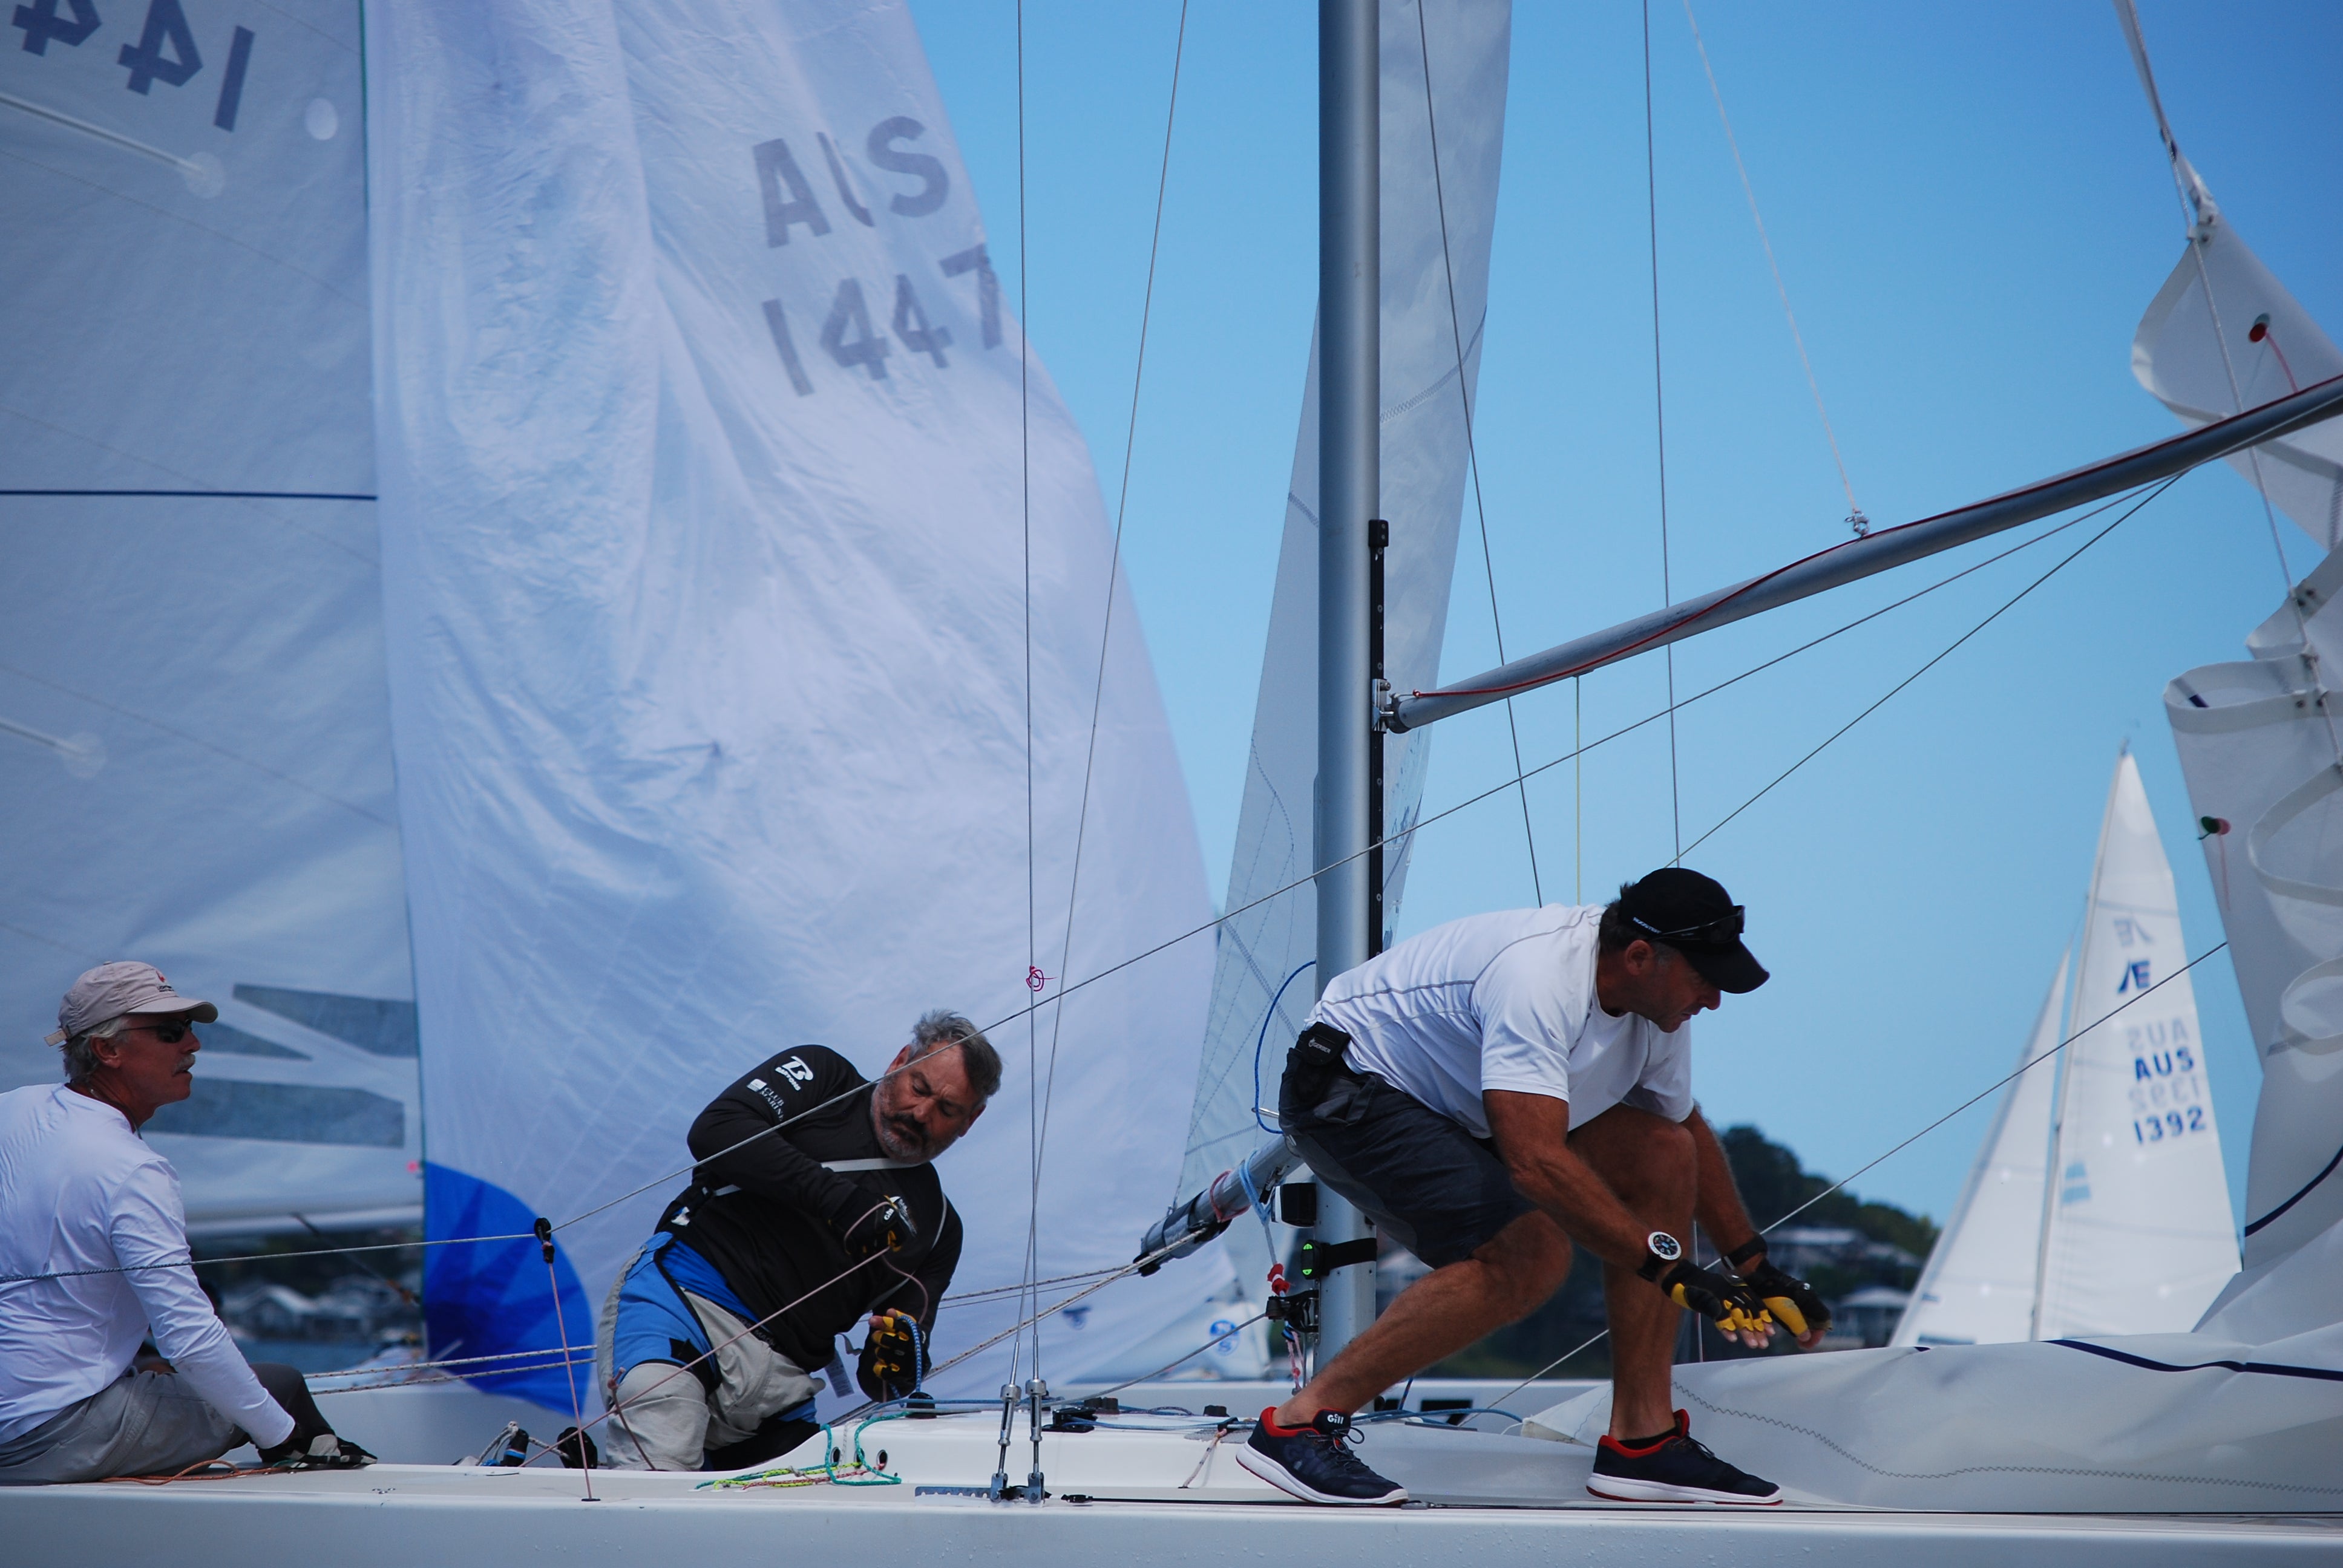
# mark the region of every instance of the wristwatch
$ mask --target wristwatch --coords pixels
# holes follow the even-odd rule
[[[1647,1253],[1638,1271],[1639,1276],[1655,1283],[1663,1271],[1681,1259],[1684,1251],[1682,1245],[1674,1236],[1664,1231],[1654,1230],[1646,1238]]]

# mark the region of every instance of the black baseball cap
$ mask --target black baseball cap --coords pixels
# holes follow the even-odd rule
[[[1725,993],[1749,993],[1765,982],[1770,975],[1742,942],[1745,911],[1715,879],[1688,869],[1667,866],[1622,888],[1617,904],[1629,929],[1653,942],[1664,944],[1681,952],[1697,972]]]

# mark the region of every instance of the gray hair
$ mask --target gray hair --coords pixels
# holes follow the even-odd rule
[[[971,1086],[981,1100],[988,1101],[1000,1086],[1002,1071],[1001,1058],[995,1049],[969,1019],[948,1010],[938,1009],[922,1015],[914,1025],[910,1059],[915,1060],[951,1045],[960,1046],[963,1064]]]
[[[86,1083],[96,1074],[102,1064],[90,1043],[93,1039],[112,1039],[131,1016],[124,1013],[66,1039],[59,1047],[64,1058],[67,1083],[75,1085]]]

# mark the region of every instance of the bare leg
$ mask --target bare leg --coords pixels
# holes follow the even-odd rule
[[[1274,1419],[1281,1426],[1305,1426],[1322,1409],[1354,1412],[1385,1389],[1537,1308],[1559,1287],[1570,1265],[1570,1245],[1558,1226],[1543,1212],[1517,1217],[1467,1259],[1435,1269],[1402,1292],[1382,1316],[1322,1370],[1305,1387],[1278,1407]]]
[[[1628,1209],[1655,1230],[1664,1230],[1689,1244],[1696,1190],[1695,1147],[1688,1129],[1630,1107],[1618,1105],[1570,1134],[1570,1148],[1595,1171]],[[1614,1396],[1609,1434],[1615,1438],[1646,1437],[1668,1429],[1673,1423],[1672,1368],[1681,1309],[1634,1271],[1604,1263],[1604,1298],[1613,1349]]]

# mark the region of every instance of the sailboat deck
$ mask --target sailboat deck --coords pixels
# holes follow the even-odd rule
[[[1277,1493],[1233,1462],[1232,1441],[1195,1422],[1135,1422],[1093,1432],[1045,1434],[1041,1459],[1054,1496],[1040,1505],[928,1488],[980,1488],[998,1462],[996,1418],[968,1416],[872,1426],[864,1442],[902,1484],[749,1488],[708,1486],[706,1476],[597,1471],[591,1503],[577,1471],[381,1464],[361,1472],[21,1489],[0,1493],[0,1528],[25,1561],[304,1560],[325,1539],[340,1563],[387,1567],[529,1555],[571,1563],[631,1563],[741,1551],[871,1568],[922,1568],[982,1553],[1043,1562],[1191,1563],[1206,1554],[1298,1560],[1353,1550],[1405,1562],[1433,1553],[1483,1568],[1552,1563],[1559,1553],[1594,1563],[1727,1559],[1751,1564],[1895,1559],[1900,1565],[1979,1561],[2127,1563],[2279,1561],[2343,1549],[2343,1517],[1951,1514],[1856,1510],[1795,1501],[1776,1509],[1624,1509],[1585,1495],[1588,1449],[1440,1427],[1382,1426],[1369,1439],[1373,1462],[1409,1486],[1418,1501],[1401,1509],[1339,1510],[1307,1507]],[[1011,1476],[1021,1477],[1031,1451],[1022,1440],[1010,1449]]]

